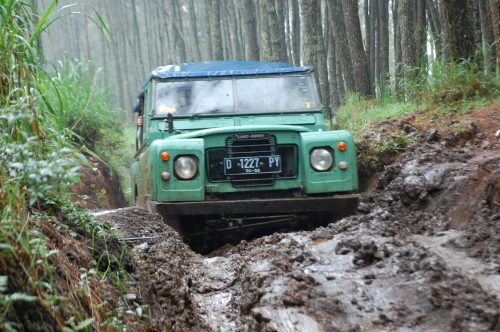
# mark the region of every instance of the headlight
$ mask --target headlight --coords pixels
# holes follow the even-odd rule
[[[313,150],[312,150],[310,154],[310,162],[312,167],[316,170],[320,172],[327,171],[331,169],[333,164],[333,156],[331,152],[327,149],[325,148],[317,148]]]
[[[196,160],[192,157],[187,156],[183,156],[176,159],[174,166],[175,173],[177,177],[184,180],[188,180],[191,179],[197,174],[198,168]]]

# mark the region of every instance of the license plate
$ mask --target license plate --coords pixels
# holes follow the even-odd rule
[[[224,158],[224,169],[225,175],[255,174],[280,173],[282,169],[281,162],[281,157],[278,155],[273,155],[269,156],[248,157],[230,158]]]

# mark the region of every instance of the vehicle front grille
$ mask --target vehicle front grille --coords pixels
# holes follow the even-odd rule
[[[227,138],[225,147],[212,148],[206,149],[206,163],[208,180],[211,182],[231,182],[234,187],[239,187],[268,186],[273,185],[276,180],[296,178],[298,165],[297,150],[297,146],[292,144],[277,144],[276,137],[268,134],[260,135],[250,135],[234,135]],[[224,158],[253,157],[276,155],[281,155],[282,169],[280,173],[268,174],[246,174],[226,176],[224,173]]]

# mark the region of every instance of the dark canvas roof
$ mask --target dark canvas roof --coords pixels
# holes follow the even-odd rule
[[[152,72],[151,77],[164,79],[173,78],[185,78],[208,77],[239,76],[267,75],[272,74],[282,74],[293,73],[310,72],[314,68],[306,66],[300,67],[295,67],[287,63],[273,62],[245,61],[205,61],[207,62],[188,63],[158,67]]]

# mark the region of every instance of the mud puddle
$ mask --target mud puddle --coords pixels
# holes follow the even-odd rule
[[[362,194],[358,214],[315,230],[271,235],[233,246],[228,245],[207,256],[196,254],[158,217],[136,208],[122,209],[96,216],[111,225],[126,241],[137,264],[134,290],[137,294],[137,302],[146,307],[152,324],[157,330],[268,331],[376,331],[381,330],[426,331],[461,330],[472,331],[500,330],[500,212],[498,198],[500,187],[500,151],[494,143],[487,150],[479,147],[481,143],[472,141],[447,150],[438,142],[420,144],[385,169],[372,188]]]

